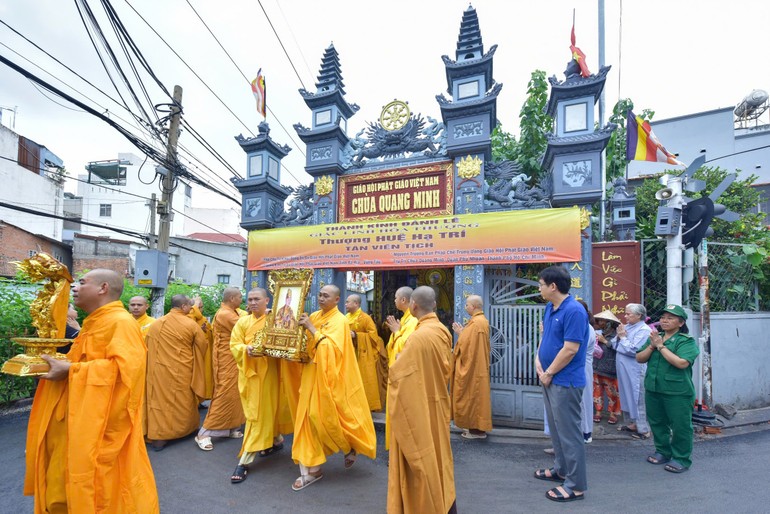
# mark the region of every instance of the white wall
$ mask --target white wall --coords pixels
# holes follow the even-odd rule
[[[185,212],[190,217],[184,218],[184,235],[189,235],[198,232],[210,233],[218,231],[228,234],[240,234],[246,237],[246,231],[240,227],[241,215],[240,210],[236,207],[228,209],[192,207]]]
[[[0,158],[0,200],[43,212],[62,215],[63,209],[63,187],[44,175],[37,175],[13,162]],[[38,234],[61,241],[63,220],[38,216],[0,207],[0,219],[19,227],[33,234]],[[0,155],[14,159],[18,157],[18,135],[4,126],[0,126]]]
[[[117,159],[128,161],[125,186],[89,184],[82,181],[88,181],[88,171],[79,176],[77,195],[83,197],[83,220],[144,233],[150,232],[150,208],[146,205],[148,201],[140,197],[149,198],[154,192],[159,202],[162,195],[159,186],[159,178],[155,177],[155,163],[149,159],[142,165],[145,159],[129,153],[119,153]],[[190,198],[185,196],[186,184],[180,180],[177,188],[174,192],[172,205],[173,209],[183,212],[190,206]],[[171,236],[182,235],[185,217],[178,213],[174,213],[170,232]],[[116,237],[116,233],[110,230],[82,225],[82,234]],[[111,217],[100,216],[100,206],[103,204],[111,205]],[[159,221],[156,213],[155,218],[155,233],[158,233]],[[93,174],[91,182],[100,180]],[[142,182],[154,181],[150,185]],[[127,237],[120,234],[121,239]]]

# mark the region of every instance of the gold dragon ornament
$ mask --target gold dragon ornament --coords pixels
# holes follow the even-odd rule
[[[25,348],[25,352],[14,357],[2,365],[2,372],[19,376],[36,376],[46,374],[50,366],[39,356],[45,354],[64,360],[65,356],[56,352],[56,348],[68,344],[70,340],[64,338],[66,326],[70,294],[70,285],[73,279],[66,266],[47,254],[41,252],[28,259],[13,262],[33,283],[47,280],[30,306],[32,324],[37,330],[37,338],[20,337],[11,339]]]

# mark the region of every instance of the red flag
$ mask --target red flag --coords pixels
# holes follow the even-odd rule
[[[573,19],[573,25],[571,33],[571,42],[570,49],[572,53],[572,57],[578,64],[581,71],[581,76],[585,78],[589,77],[591,75],[589,70],[585,61],[586,58],[584,53],[579,48],[575,46],[576,41],[574,21]]]
[[[256,99],[258,112],[266,119],[266,86],[265,79],[261,72],[261,68],[260,68],[257,76],[251,83],[251,88]]]

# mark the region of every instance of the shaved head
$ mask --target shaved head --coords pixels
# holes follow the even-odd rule
[[[414,290],[411,296],[410,311],[418,318],[435,311],[436,305],[436,293],[431,287],[425,286],[421,286]]]
[[[137,319],[142,317],[146,312],[149,306],[147,299],[143,296],[133,296],[129,301],[129,312]]]
[[[319,290],[318,299],[319,306],[323,312],[327,312],[336,307],[340,297],[340,289],[336,286],[332,284],[329,284],[324,286]]]
[[[236,287],[226,287],[223,292],[223,303],[228,305],[234,309],[241,305],[243,301],[243,295],[240,289]]]
[[[268,292],[263,288],[258,287],[250,290],[247,295],[247,305],[248,305],[250,314],[258,318],[265,314],[269,301]]]
[[[100,307],[109,303],[119,300],[123,290],[123,278],[117,273],[111,270],[103,269],[95,269],[82,276],[72,288],[72,295],[74,304],[89,314]]]
[[[413,293],[413,289],[411,287],[405,286],[398,289],[395,294],[396,298],[402,298],[409,302]]]
[[[181,294],[177,294],[172,297],[171,302],[171,308],[181,308],[188,305],[191,305],[191,300],[185,295]]]
[[[345,304],[346,312],[353,314],[360,308],[361,304],[361,299],[360,295],[356,294],[350,294],[346,299]]]
[[[107,269],[95,269],[88,273],[87,275],[91,276],[95,282],[99,282],[107,284],[109,289],[108,295],[112,301],[118,300],[123,293],[124,283],[123,279],[117,272]]]
[[[478,295],[472,295],[467,298],[467,302],[477,309],[482,308],[483,308],[483,299]]]

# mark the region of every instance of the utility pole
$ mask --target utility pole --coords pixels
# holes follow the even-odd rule
[[[606,149],[603,149],[600,156],[601,184],[602,189],[600,203],[600,229],[599,240],[604,242],[606,227],[607,180],[606,171]],[[605,64],[605,9],[604,0],[598,0],[598,46],[599,68],[601,69]],[[605,114],[605,97],[604,88],[602,88],[598,104],[599,128],[603,128],[605,122],[604,118]]]
[[[682,290],[683,286],[682,281],[682,236],[681,223],[678,223],[676,233],[668,237],[666,248],[667,284],[667,304],[671,304],[682,305]],[[668,207],[681,211],[683,203],[682,198],[682,177],[668,176],[667,187],[671,190],[668,202]]]
[[[174,183],[174,175],[177,165],[177,146],[182,110],[182,86],[175,85],[173,96],[174,103],[171,107],[171,113],[167,144],[166,162],[169,166],[163,179],[162,196],[161,201],[158,206],[158,212],[160,221],[157,250],[167,255],[169,248],[170,226],[173,216],[172,206]],[[165,288],[153,288],[151,297],[152,309],[152,316],[156,319],[164,315],[164,304]]]
[[[155,249],[157,240],[155,220],[155,216],[157,209],[157,197],[155,193],[152,193],[151,198],[146,205],[149,207],[150,213],[150,224],[148,246],[149,249]]]

